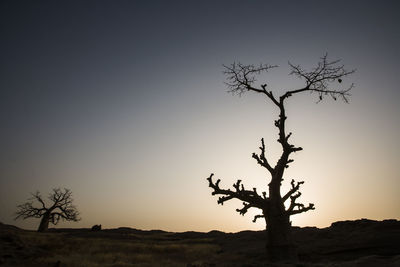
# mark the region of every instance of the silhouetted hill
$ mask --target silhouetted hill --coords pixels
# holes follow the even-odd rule
[[[88,229],[50,229],[48,233],[38,233],[21,229],[17,227],[0,223],[0,246],[1,256],[0,263],[4,266],[25,266],[28,262],[30,266],[53,266],[58,261],[64,266],[75,266],[74,262],[85,259],[89,262],[87,266],[102,266],[102,262],[111,266],[129,266],[134,263],[138,266],[291,266],[289,265],[271,265],[265,264],[265,231],[244,231],[236,233],[225,233],[218,231],[211,231],[207,233],[188,231],[189,232],[174,233],[158,230],[152,230],[148,231],[125,227],[95,231]],[[377,221],[362,219],[360,220],[335,222],[329,227],[320,229],[315,227],[294,227],[293,232],[298,248],[301,266],[400,266],[400,221],[394,220]],[[67,254],[76,256],[67,258]]]
[[[350,260],[365,256],[376,255],[387,257],[400,255],[400,222],[396,220],[372,221],[374,220],[360,219],[362,220],[334,222],[330,227],[320,229],[312,227],[300,228],[295,228],[294,233],[295,239],[298,245],[300,256],[303,260],[310,261],[327,261]]]

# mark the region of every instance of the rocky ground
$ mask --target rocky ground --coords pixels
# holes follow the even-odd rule
[[[184,266],[188,267],[201,266],[311,266],[315,267],[330,266],[390,266],[400,266],[400,221],[395,220],[375,221],[363,219],[362,220],[337,222],[326,228],[305,227],[305,228],[294,227],[293,232],[298,248],[300,262],[294,265],[286,264],[266,264],[264,249],[265,245],[264,232],[260,231],[245,231],[237,233],[225,233],[217,231],[213,231],[206,233],[193,232],[173,233],[157,230],[153,231],[145,231],[129,228],[107,229],[94,232],[89,229],[50,229],[48,233],[39,233],[20,229],[15,226],[0,224],[0,266]]]

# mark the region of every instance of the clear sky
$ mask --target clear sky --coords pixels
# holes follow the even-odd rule
[[[277,115],[275,107],[259,95],[232,96],[226,92],[222,65],[238,61],[248,64],[270,63],[281,66],[263,77],[275,94],[302,87],[303,81],[289,75],[288,61],[310,69],[326,51],[331,59],[340,58],[348,69],[357,69],[357,73],[343,80],[345,84],[356,83],[349,104],[329,100],[316,104],[315,96],[307,94],[292,98],[287,102],[288,129],[293,132],[293,143],[305,149],[294,156],[295,161],[287,171],[283,191],[287,190],[291,178],[304,180],[301,201],[315,203],[316,210],[292,217],[293,225],[325,227],[338,220],[365,218],[376,219],[400,218],[400,143],[399,72],[400,22],[398,1],[300,1],[221,1],[0,1],[0,221],[31,229],[37,228],[38,220],[13,221],[16,205],[26,200],[31,192],[38,190],[45,194],[55,187],[70,187],[82,218],[81,222],[59,224],[65,227],[89,227],[95,224],[111,227],[126,226],[143,229],[160,229],[172,231],[208,231],[214,229],[225,231],[238,231],[248,229],[264,229],[264,222],[251,223],[254,213],[241,217],[234,209],[241,207],[240,200],[217,206],[217,197],[211,195],[206,179],[212,171],[224,187],[230,187],[239,177],[248,188],[267,189],[268,175],[250,156],[257,151],[261,137],[265,138],[269,155],[275,160],[280,150],[273,122]]]

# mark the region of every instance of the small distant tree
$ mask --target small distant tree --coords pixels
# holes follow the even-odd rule
[[[52,203],[46,204],[39,191],[32,193],[32,197],[26,202],[17,206],[18,210],[17,210],[15,219],[41,218],[40,224],[38,228],[38,232],[43,232],[47,230],[49,223],[56,225],[60,220],[71,221],[75,222],[80,220],[79,213],[76,208],[73,204],[72,193],[69,189],[65,189],[55,188],[48,196],[48,200]]]
[[[254,92],[266,97],[266,100],[276,106],[279,112],[279,118],[273,123],[278,130],[278,141],[282,148],[282,153],[275,166],[267,159],[264,139],[261,139],[260,154],[253,153],[253,157],[259,165],[266,169],[269,174],[268,195],[265,191],[259,194],[256,189],[246,190],[240,179],[233,186],[233,190],[220,188],[220,179],[214,182],[212,173],[207,179],[210,186],[213,190],[212,195],[222,195],[218,200],[218,204],[223,204],[226,200],[237,199],[243,201],[243,207],[235,210],[244,216],[250,208],[256,208],[261,210],[261,214],[255,216],[253,222],[260,218],[264,218],[266,223],[267,243],[267,253],[270,261],[297,261],[297,252],[292,238],[290,216],[306,212],[315,208],[313,203],[306,205],[296,202],[301,195],[299,191],[300,187],[304,182],[291,180],[291,190],[281,195],[281,187],[285,170],[294,160],[289,157],[294,153],[300,151],[303,147],[298,147],[290,143],[291,132],[287,133],[285,124],[287,119],[285,105],[287,99],[301,93],[309,92],[318,96],[318,102],[328,96],[335,100],[339,98],[347,103],[353,84],[345,89],[336,89],[330,88],[341,83],[344,77],[352,74],[354,70],[349,71],[345,70],[343,65],[339,65],[340,60],[328,61],[326,53],[314,69],[308,71],[297,65],[289,64],[291,70],[290,74],[294,75],[303,80],[305,84],[300,89],[289,90],[277,97],[267,88],[267,84],[261,84],[258,88],[255,84],[257,75],[276,67],[269,65],[246,65],[239,63],[234,63],[229,66],[224,66],[229,92],[240,95],[246,92]]]

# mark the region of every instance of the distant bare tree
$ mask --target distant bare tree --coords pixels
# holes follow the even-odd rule
[[[80,221],[79,214],[76,208],[72,203],[73,201],[72,196],[72,192],[68,189],[61,190],[60,188],[56,188],[49,194],[48,198],[51,202],[50,206],[46,204],[39,191],[31,194],[32,196],[28,201],[22,204],[17,206],[18,210],[17,210],[15,219],[41,218],[40,224],[38,228],[38,232],[45,232],[48,228],[49,222],[55,225],[61,220],[72,221]],[[34,205],[38,203],[38,207]]]
[[[300,187],[304,182],[291,180],[291,189],[281,196],[281,184],[283,180],[284,172],[294,160],[290,158],[291,154],[303,149],[290,143],[291,132],[287,133],[285,123],[287,119],[285,107],[285,101],[292,96],[305,92],[313,93],[318,96],[318,102],[329,96],[336,101],[338,97],[348,103],[349,92],[353,87],[353,83],[345,89],[331,89],[333,82],[342,83],[342,79],[355,71],[346,71],[343,65],[339,65],[340,60],[328,61],[326,53],[314,69],[307,71],[300,66],[289,63],[291,70],[290,74],[301,78],[305,83],[304,87],[293,90],[289,90],[276,98],[271,90],[267,90],[267,84],[261,84],[259,88],[255,86],[256,76],[277,66],[269,65],[246,65],[239,63],[234,63],[229,66],[224,66],[229,92],[240,95],[246,92],[255,92],[264,96],[279,109],[279,118],[273,123],[280,133],[277,141],[281,144],[282,150],[280,158],[274,167],[267,159],[264,139],[261,139],[260,153],[251,155],[256,161],[270,173],[268,196],[266,192],[259,194],[256,189],[246,190],[240,179],[233,186],[233,190],[220,188],[220,178],[214,183],[212,174],[207,178],[209,185],[213,190],[212,195],[221,195],[217,203],[222,205],[226,200],[237,199],[243,201],[243,208],[235,210],[243,216],[251,208],[261,209],[261,214],[255,216],[253,222],[260,218],[264,218],[266,222],[267,242],[267,251],[270,261],[297,261],[297,252],[292,238],[290,216],[315,209],[313,203],[306,205],[296,202],[301,195],[299,191]],[[285,208],[285,201],[289,202]]]

